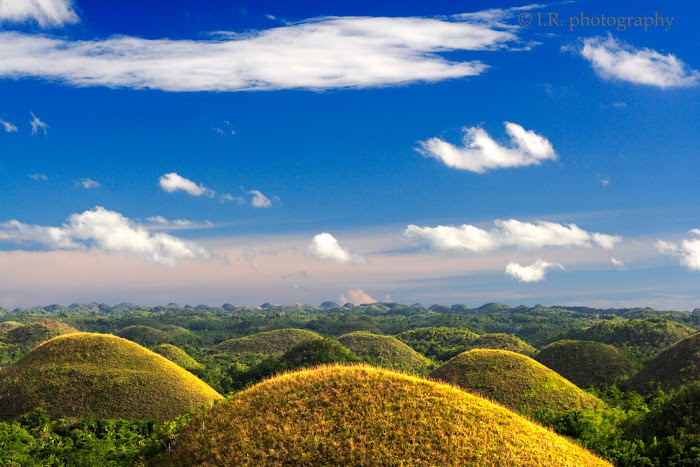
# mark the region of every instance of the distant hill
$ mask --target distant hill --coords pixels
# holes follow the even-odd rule
[[[600,466],[609,465],[577,445],[497,405],[449,386],[377,368],[357,366],[331,366],[279,376],[261,383],[195,416],[189,425],[179,436],[171,451],[160,456],[154,465],[169,466],[273,465],[340,466],[368,466],[372,465],[451,466],[481,465],[500,466]]]
[[[685,384],[700,381],[700,332],[688,336],[666,349],[643,367],[628,383],[631,387],[641,392],[646,392],[649,388],[649,383],[656,380],[664,390],[676,389]]]
[[[536,355],[535,359],[547,367],[555,371],[579,387],[586,388],[592,386],[603,386],[617,384],[627,379],[634,371],[632,364],[628,356],[616,347],[598,342],[590,341],[560,340],[545,347]]]
[[[683,324],[659,318],[603,321],[583,330],[574,330],[564,334],[563,339],[603,342],[625,350],[634,356],[645,357],[654,356],[674,343],[697,331],[693,328]]]
[[[160,344],[153,349],[154,352],[162,356],[175,363],[181,367],[190,370],[200,369],[204,367],[183,350],[171,344]]]
[[[408,345],[418,352],[426,356],[441,360],[447,360],[455,355],[471,348],[472,342],[478,338],[478,335],[467,328],[459,327],[424,327],[405,331],[397,335],[396,338]]]
[[[22,325],[18,323],[11,325],[1,338],[8,348],[8,352],[15,353],[24,354],[33,348],[46,341],[62,334],[77,332],[77,330],[67,325],[51,320],[43,320],[38,322]]]
[[[152,347],[167,342],[168,338],[167,333],[158,329],[152,327],[140,325],[133,325],[122,329],[116,333],[116,335],[134,342],[146,347]]]
[[[354,332],[339,337],[338,341],[371,364],[388,368],[407,371],[413,373],[425,373],[431,362],[424,356],[420,354],[404,343],[391,336],[377,335],[365,332]]]
[[[255,334],[248,336],[225,341],[217,345],[212,349],[212,353],[233,355],[254,354],[262,354],[279,356],[290,350],[297,344],[307,340],[321,339],[321,336],[311,331],[300,329],[280,329]]]
[[[605,407],[602,401],[582,390],[555,372],[529,357],[511,351],[483,349],[476,349],[460,354],[430,373],[430,377],[456,385],[467,391],[478,394],[521,413],[534,416],[537,411],[555,411],[592,409]]]
[[[501,333],[492,333],[490,334],[484,334],[480,336],[471,343],[472,348],[509,350],[507,351],[515,352],[530,356],[534,355],[537,349],[523,341],[514,335]]]
[[[36,348],[19,360],[0,370],[0,420],[11,420],[38,407],[44,408],[55,417],[72,417],[92,414],[97,418],[116,418],[132,420],[151,418],[162,420],[172,419],[192,408],[222,398],[213,389],[193,375],[165,358],[127,340],[110,335],[87,333],[75,333],[57,337]]]

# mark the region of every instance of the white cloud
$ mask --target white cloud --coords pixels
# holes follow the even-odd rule
[[[147,224],[143,225],[150,230],[187,230],[211,228],[215,226],[213,223],[207,220],[200,222],[191,221],[186,219],[174,219],[170,220],[162,216],[158,215],[159,216],[152,216],[145,219],[151,224]]]
[[[180,190],[184,191],[193,196],[199,196],[204,195],[211,198],[215,197],[215,192],[202,185],[198,185],[194,182],[179,175],[173,172],[173,173],[164,174],[159,180],[160,187],[166,192],[171,193]]]
[[[486,252],[506,247],[515,247],[523,249],[535,249],[545,247],[590,247],[593,242],[606,249],[613,248],[615,244],[621,241],[623,237],[597,233],[590,233],[573,224],[564,225],[556,223],[538,220],[534,223],[522,222],[512,219],[493,221],[496,227],[490,230],[486,230],[467,224],[458,227],[452,226],[420,227],[416,225],[408,225],[404,231],[404,235],[410,239],[416,239],[427,244],[431,247],[438,250],[465,250],[475,252]]]
[[[597,74],[605,79],[616,79],[636,84],[655,86],[663,88],[696,86],[700,81],[700,72],[690,68],[672,54],[664,54],[648,48],[638,49],[622,41],[615,39],[609,34],[607,38],[599,36],[583,39],[583,47],[578,49],[578,53],[590,62]]]
[[[438,138],[431,138],[426,141],[420,141],[418,151],[428,157],[434,157],[449,167],[480,173],[493,169],[540,165],[543,160],[556,160],[557,156],[551,143],[545,138],[532,131],[528,131],[518,124],[505,122],[506,131],[511,139],[508,147],[501,145],[490,137],[482,128],[473,127],[464,129],[463,146],[459,147]]]
[[[250,190],[246,193],[253,195],[251,202],[253,207],[263,208],[267,208],[271,207],[272,203],[270,199],[265,196],[264,194],[257,190]]]
[[[544,279],[547,271],[554,268],[563,269],[561,265],[546,262],[538,258],[536,262],[528,266],[523,266],[517,263],[511,262],[506,266],[506,274],[523,282],[538,282]]]
[[[10,122],[0,119],[0,123],[3,127],[5,131],[5,132],[9,133],[14,132],[18,132],[18,127]]]
[[[664,254],[680,258],[680,264],[690,270],[695,271],[700,271],[700,229],[694,229],[689,232],[693,238],[683,240],[678,244],[661,240],[657,241],[656,246],[659,251]]]
[[[355,305],[368,304],[378,302],[363,290],[358,288],[359,289],[350,289],[347,293],[347,295],[343,294],[340,295],[340,303],[343,304],[347,303],[351,303]]]
[[[332,235],[324,232],[313,237],[312,242],[308,245],[307,252],[313,256],[323,260],[332,260],[342,264],[366,264],[366,259],[359,255],[351,253],[347,248],[342,247]]]
[[[49,127],[46,123],[42,121],[31,112],[32,119],[30,122],[32,129],[31,134],[33,135],[37,134],[40,129],[43,131],[44,135],[47,135],[47,128]],[[1,43],[0,45],[0,51],[1,49]]]
[[[43,28],[52,27],[57,27],[67,24],[77,23],[79,19],[73,8],[73,2],[70,0],[0,0],[0,22],[6,21],[15,22],[23,22],[34,20]]]
[[[28,174],[27,176],[32,179],[36,181],[42,180],[44,181],[48,179],[48,177],[44,174],[38,173],[34,173],[32,174]]]
[[[83,178],[78,180],[77,179],[76,183],[86,189],[88,189],[97,188],[101,186],[101,184],[89,178]]]
[[[238,196],[234,196],[228,193],[227,193],[220,195],[219,201],[222,203],[231,202],[235,202],[239,205],[245,204],[245,199],[242,197]]]
[[[61,227],[49,227],[26,224],[13,220],[0,224],[0,240],[7,240],[19,243],[31,242],[40,244],[50,249],[80,249],[91,248],[100,252],[125,254],[139,257],[149,262],[175,267],[179,261],[187,259],[206,261],[213,259],[213,255],[204,248],[193,242],[186,241],[164,233],[151,233],[144,227],[135,223],[117,212],[107,210],[99,206],[79,214],[73,214],[68,218],[68,222]]]
[[[455,16],[447,18],[399,17],[323,17],[264,30],[242,33],[220,32],[210,40],[153,40],[134,37],[117,36],[102,40],[75,41],[13,32],[0,33],[0,77],[40,77],[78,86],[98,86],[158,89],[168,91],[235,91],[258,90],[359,88],[434,81],[480,75],[489,67],[479,60],[447,59],[440,54],[453,51],[487,51],[508,48],[508,44],[518,40],[516,27]]]

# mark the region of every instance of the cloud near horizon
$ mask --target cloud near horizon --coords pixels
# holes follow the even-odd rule
[[[689,232],[693,237],[689,239],[684,239],[679,244],[658,240],[656,246],[659,251],[664,254],[679,258],[681,265],[692,271],[700,271],[700,229],[694,229]]]
[[[447,60],[440,54],[453,51],[491,51],[509,48],[508,44],[518,42],[518,27],[499,22],[509,10],[499,10],[502,14],[497,18],[457,15],[450,17],[320,17],[269,29],[239,33],[223,31],[211,34],[211,40],[177,40],[116,36],[105,39],[79,41],[13,32],[0,32],[0,78],[31,77],[57,81],[74,86],[102,86],[114,88],[153,89],[176,92],[189,91],[243,91],[256,90],[361,88],[436,81],[480,75],[490,67],[479,60]]]
[[[590,63],[597,74],[605,79],[626,81],[635,84],[654,86],[664,89],[668,88],[697,86],[700,82],[700,72],[689,67],[682,61],[672,54],[664,54],[648,48],[638,49],[625,42],[608,35],[607,37],[598,36],[584,39],[583,46],[578,48],[577,52]]]
[[[340,304],[343,305],[346,303],[351,303],[355,305],[367,304],[376,303],[377,301],[369,295],[363,290],[358,288],[359,289],[352,289],[348,290],[347,295],[341,294],[339,298],[340,300]]]
[[[507,265],[505,270],[506,274],[522,282],[528,283],[535,282],[539,282],[545,279],[546,272],[551,269],[564,269],[561,265],[544,261],[542,259],[538,259],[531,265],[527,266],[523,266],[518,263],[511,262]]]
[[[40,27],[45,28],[62,26],[66,24],[73,24],[79,22],[80,19],[74,10],[72,0],[0,0],[0,23],[5,22],[15,22],[20,23],[30,21],[36,21]]]
[[[20,244],[39,244],[51,250],[79,250],[90,249],[109,254],[113,253],[124,254],[140,257],[148,262],[176,267],[179,261],[186,259],[201,261],[211,261],[215,256],[204,248],[194,242],[186,241],[164,233],[151,233],[147,229],[116,212],[98,206],[79,214],[73,214],[68,218],[68,222],[61,227],[42,226],[25,224],[15,220],[0,223],[0,241],[9,241]]]
[[[307,248],[309,254],[317,258],[324,260],[331,260],[341,264],[364,264],[367,262],[365,258],[359,255],[352,253],[346,248],[341,246],[335,238],[331,234],[323,232],[314,236]]]
[[[599,233],[590,233],[573,224],[564,225],[556,223],[538,220],[533,223],[521,222],[514,219],[494,221],[495,229],[485,230],[471,225],[465,224],[459,227],[453,226],[420,227],[412,224],[407,226],[404,232],[404,236],[409,239],[414,239],[429,246],[433,249],[447,251],[463,250],[481,253],[508,247],[530,250],[546,247],[591,247],[593,243],[605,249],[611,249],[622,240],[621,236],[610,235]]]
[[[436,137],[420,142],[417,150],[425,156],[435,158],[449,167],[481,174],[494,169],[521,167],[535,165],[540,165],[542,161],[558,159],[551,143],[545,138],[514,123],[504,122],[506,131],[510,138],[510,146],[503,146],[491,138],[481,127],[464,128],[463,146],[459,147]]]

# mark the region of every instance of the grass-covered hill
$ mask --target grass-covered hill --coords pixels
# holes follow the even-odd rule
[[[293,465],[374,466],[378,465],[445,466],[483,465],[498,466],[597,466],[609,465],[577,445],[502,407],[449,386],[377,368],[358,366],[332,366],[282,375],[259,384],[195,416],[177,439],[171,451],[161,456],[159,466],[266,466]]]
[[[648,363],[629,381],[631,387],[641,392],[649,390],[651,381],[658,382],[664,390],[675,389],[682,385],[691,383],[695,381],[700,381],[700,331],[687,337],[667,348]]]
[[[538,411],[553,412],[567,410],[580,410],[601,408],[605,405],[594,396],[582,390],[555,372],[531,358],[521,354],[503,350],[475,349],[461,354],[429,373],[430,377],[456,385],[470,392],[475,393],[504,405],[523,414],[536,416]]]
[[[425,373],[431,363],[426,357],[420,354],[404,343],[394,337],[373,334],[359,331],[347,334],[338,338],[339,342],[347,347],[370,364],[415,373]]]
[[[671,345],[695,332],[696,329],[681,323],[659,318],[615,320],[600,322],[586,329],[570,331],[564,335],[564,339],[602,342],[623,349],[632,356],[643,357],[654,356]]]
[[[278,330],[263,332],[244,337],[227,340],[217,345],[212,349],[212,353],[220,354],[239,355],[251,354],[280,355],[284,354],[296,345],[304,341],[316,339],[321,339],[321,336],[311,331],[300,329],[280,329]]]
[[[578,386],[584,388],[592,386],[600,387],[619,383],[627,379],[635,371],[628,356],[616,347],[598,342],[589,341],[562,340],[553,343],[540,350],[535,359],[547,367],[555,371]]]
[[[190,370],[200,369],[204,367],[183,350],[178,347],[171,344],[161,344],[153,348],[154,352],[162,356],[175,363],[181,367]]]
[[[165,358],[135,343],[115,336],[89,333],[76,333],[60,336],[46,342],[12,364],[0,370],[0,420],[9,421],[40,406],[56,417],[68,417],[92,414],[97,418],[117,418],[131,420],[151,418],[158,420],[173,419],[190,409],[221,398],[213,389],[193,375]]]
[[[530,356],[534,355],[537,352],[535,348],[514,335],[501,333],[493,333],[489,334],[485,334],[480,336],[471,343],[472,348],[502,350],[506,350],[519,353]]]
[[[146,347],[152,347],[167,342],[168,336],[166,332],[152,327],[140,325],[133,325],[120,330],[115,334],[118,336]]]
[[[6,332],[0,332],[0,339],[7,347],[8,353],[24,354],[33,348],[50,339],[63,334],[77,332],[74,328],[65,324],[51,320],[43,320],[38,322],[23,325],[18,323],[9,328]]]
[[[425,327],[405,331],[396,335],[396,338],[408,345],[418,352],[426,356],[439,360],[446,360],[462,352],[470,349],[472,342],[478,338],[478,335],[467,328],[459,327]]]

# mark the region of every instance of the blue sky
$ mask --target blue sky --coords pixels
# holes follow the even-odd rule
[[[700,53],[697,47],[699,6],[685,2],[573,2],[532,5],[526,2],[352,2],[224,2],[46,1],[44,10],[28,0],[0,1],[0,307],[95,301],[103,302],[241,304],[387,300],[430,303],[573,304],[691,309],[700,307],[700,199],[697,188],[700,148]]]

